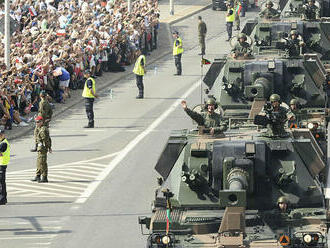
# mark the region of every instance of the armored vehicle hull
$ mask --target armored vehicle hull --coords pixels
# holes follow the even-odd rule
[[[286,138],[267,137],[262,132],[250,129],[232,132],[217,137],[201,134],[201,128],[199,132],[183,130],[172,134],[155,168],[164,180],[160,188],[156,192],[152,217],[139,217],[139,223],[149,229],[147,247],[262,247],[328,247],[327,234],[328,230],[322,184],[319,179],[324,171],[325,164],[322,158],[323,155],[309,131],[302,129],[290,132]],[[285,209],[279,208],[278,199],[284,196],[288,201]]]

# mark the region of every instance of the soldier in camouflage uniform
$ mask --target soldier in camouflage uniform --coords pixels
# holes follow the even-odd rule
[[[288,120],[288,127],[291,128],[297,128],[301,127],[301,122],[306,118],[307,112],[303,110],[300,109],[300,105],[297,99],[292,99],[290,102],[290,110],[292,114],[293,115],[291,119]]]
[[[308,0],[308,4],[306,6],[305,4],[303,10],[303,14],[302,18],[305,20],[315,20],[320,19],[320,12],[319,8],[315,5],[315,0]]]
[[[281,106],[280,107],[281,101],[281,97],[277,94],[272,94],[269,99],[271,104],[271,106],[267,105],[267,109],[265,106],[259,115],[264,116],[266,116],[268,121],[267,126],[267,131],[266,136],[273,137],[285,137],[289,134],[285,131],[285,125],[287,121],[288,120],[293,118],[293,116],[292,112],[285,108]]]
[[[286,40],[286,46],[285,44],[286,51],[289,57],[296,57],[301,55],[304,51],[302,50],[305,45],[305,44],[302,39],[302,38],[295,29],[290,32],[290,36],[288,40]]]
[[[35,119],[38,130],[36,134],[36,139],[38,154],[37,161],[37,165],[36,176],[31,180],[42,183],[47,183],[48,181],[48,177],[47,179],[48,173],[47,158],[47,154],[48,152],[52,153],[51,145],[51,140],[48,129],[44,122],[44,120],[42,116],[37,116]]]
[[[39,103],[38,111],[38,115],[43,117],[45,125],[49,128],[49,123],[51,120],[53,112],[50,103],[49,103],[47,98],[47,94],[45,91],[41,91],[40,96],[41,100]],[[38,128],[36,125],[34,132],[34,140],[36,140],[36,135],[38,132]],[[36,152],[37,150],[37,144],[35,144],[35,146],[32,150],[31,148],[31,152]]]
[[[280,16],[280,15],[277,10],[276,11],[273,7],[272,9],[273,5],[273,2],[272,1],[268,1],[266,4],[266,8],[262,11],[259,14],[260,17],[268,19],[279,18]]]
[[[247,38],[245,34],[242,33],[238,35],[237,38],[238,41],[235,46],[231,51],[232,55],[233,58],[242,57],[247,58],[251,56],[251,53],[252,51],[249,43],[246,42]]]
[[[217,106],[215,99],[209,98],[206,104],[207,108],[207,112],[205,112],[201,114],[194,111],[193,111],[187,107],[186,102],[187,101],[182,101],[181,104],[185,112],[195,121],[196,121],[199,126],[205,126],[206,128],[210,128],[210,135],[219,134],[223,132],[227,129],[227,125],[223,122],[221,117],[217,112],[216,114],[214,110],[218,107]]]
[[[240,0],[234,0],[234,4],[235,16],[235,22],[236,30],[240,30],[240,20],[239,13],[237,11],[238,6],[242,4],[241,3]]]
[[[205,40],[207,31],[207,27],[204,21],[203,21],[201,16],[198,16],[198,32],[199,44],[201,48],[201,53],[198,55],[205,55]]]

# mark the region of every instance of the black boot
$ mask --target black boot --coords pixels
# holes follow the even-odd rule
[[[31,149],[30,148],[30,152],[37,152],[37,144],[35,144],[35,147]]]
[[[41,179],[40,175],[36,175],[35,178],[31,179],[32,182],[40,182],[41,180]]]
[[[89,122],[87,126],[84,126],[84,128],[94,128],[94,120],[93,122]]]
[[[136,99],[143,99],[144,97],[144,91],[140,89],[139,92],[138,97],[137,95]]]
[[[43,176],[41,180],[40,179],[39,183],[48,183],[48,179],[47,176]]]

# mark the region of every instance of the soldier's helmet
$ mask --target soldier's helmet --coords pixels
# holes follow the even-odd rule
[[[270,0],[266,2],[266,6],[270,5],[272,8],[273,6],[274,5],[272,1],[271,2]]]
[[[298,33],[297,30],[292,30],[290,33],[290,35],[296,35],[297,37]]]
[[[298,104],[298,103],[297,99],[291,99],[290,104],[290,105],[294,105]]]
[[[216,99],[210,98],[209,98],[206,103],[206,106],[210,105],[214,105],[215,109],[219,106],[217,104],[215,100]]]
[[[278,198],[277,203],[277,204],[284,203],[288,204],[289,202],[287,198],[288,197],[282,196]]]
[[[269,99],[271,103],[272,102],[280,102],[281,100],[280,96],[277,94],[272,94]]]
[[[245,42],[247,40],[247,36],[243,33],[240,33],[237,37],[238,42],[241,38],[243,38]]]
[[[308,4],[310,2],[315,3],[315,0],[308,0]]]

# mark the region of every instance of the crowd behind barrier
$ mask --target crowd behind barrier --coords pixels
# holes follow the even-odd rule
[[[134,63],[138,49],[147,54],[157,47],[157,34],[159,26],[159,12],[157,0],[140,0],[132,1],[132,11],[128,13],[127,0],[12,0],[10,15],[18,22],[18,28],[11,38],[11,65],[8,71],[4,62],[4,43],[0,44],[0,125],[4,125],[6,129],[11,129],[13,125],[25,126],[33,118],[27,119],[31,111],[38,111],[38,104],[40,100],[39,94],[41,90],[45,90],[52,102],[64,103],[70,95],[70,90],[84,87],[84,71],[89,69],[94,77],[101,76],[103,72],[118,72],[125,71],[125,66]],[[4,7],[2,4],[0,11],[0,17],[4,16]],[[1,39],[5,38],[1,34]]]

